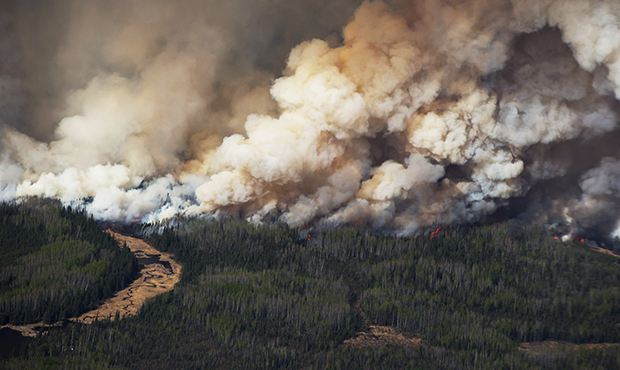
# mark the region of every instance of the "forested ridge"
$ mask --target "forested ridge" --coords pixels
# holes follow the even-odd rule
[[[131,281],[137,268],[136,261],[126,248],[120,248],[112,238],[103,232],[97,222],[83,212],[63,207],[57,201],[30,199],[19,204],[13,203],[0,203],[0,324],[13,323],[53,322],[74,316],[94,307],[104,298],[108,297]]]
[[[620,343],[620,268],[618,260],[591,252],[580,245],[554,242],[542,228],[511,222],[486,226],[449,228],[436,237],[396,238],[346,228],[310,234],[276,225],[251,225],[243,222],[194,220],[149,236],[149,241],[159,249],[172,252],[185,268],[180,285],[173,291],[149,301],[138,316],[114,322],[104,322],[86,326],[73,324],[32,341],[3,363],[5,368],[102,368],[153,369],[202,368],[219,369],[276,368],[391,368],[448,369],[489,368],[611,369],[620,367],[619,347],[578,347],[570,351],[550,351],[538,356],[518,350],[520,342],[552,340],[579,343]],[[422,345],[406,347],[394,345],[352,347],[342,344],[366,327],[366,320],[372,324],[390,326],[408,336],[422,337]]]

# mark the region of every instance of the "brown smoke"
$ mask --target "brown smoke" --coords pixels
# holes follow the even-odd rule
[[[554,179],[574,184],[575,195],[555,198],[546,216],[566,218],[579,227],[602,225],[601,233],[613,233],[620,216],[607,210],[620,198],[616,162],[616,154],[620,87],[620,4],[615,1],[552,0],[443,1],[429,0],[362,3],[340,34],[336,30],[356,5],[354,1],[318,2],[222,2],[212,1],[87,3],[73,1],[20,5],[6,11],[8,35],[2,49],[21,47],[24,63],[6,61],[0,81],[7,86],[0,117],[7,125],[3,136],[0,184],[3,199],[29,195],[49,196],[80,204],[101,219],[156,220],[181,215],[236,213],[256,222],[278,219],[295,227],[314,222],[326,225],[357,224],[409,234],[429,224],[475,222],[527,196],[532,189]],[[583,151],[591,166],[584,168],[576,153],[549,155],[569,144]],[[291,49],[282,76],[270,82],[284,58],[284,50],[303,38],[310,39]],[[53,14],[52,20],[31,29],[26,25],[44,14]],[[31,48],[41,44],[50,45],[33,56]],[[15,74],[17,64],[24,65],[23,75]],[[591,149],[607,137],[604,148]],[[46,31],[58,28],[49,41]]]

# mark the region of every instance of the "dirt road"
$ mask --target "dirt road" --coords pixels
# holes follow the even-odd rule
[[[142,265],[137,279],[132,282],[128,287],[118,292],[95,309],[70,320],[71,321],[89,324],[95,321],[105,319],[113,319],[117,316],[121,318],[136,315],[147,300],[163,293],[170,291],[180,280],[182,268],[180,264],[176,262],[171,254],[160,252],[143,240],[107,230],[106,232],[115,238],[120,245],[126,245]]]
[[[114,296],[104,301],[96,308],[79,316],[67,320],[84,324],[90,324],[96,321],[120,318],[136,315],[142,307],[146,301],[168,291],[172,290],[181,279],[182,266],[176,262],[171,254],[159,251],[143,240],[117,233],[111,230],[105,231],[115,238],[119,245],[128,247],[140,264],[139,276],[127,287],[120,291],[116,292]],[[0,327],[14,330],[19,332],[24,336],[35,337],[41,332],[53,327],[62,326],[62,322],[51,324],[39,323],[20,325],[14,325],[10,324]]]

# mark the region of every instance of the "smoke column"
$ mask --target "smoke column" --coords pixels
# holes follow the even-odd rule
[[[50,197],[84,207],[99,219],[127,221],[156,221],[178,216],[234,214],[256,222],[282,221],[292,226],[315,224],[330,227],[346,224],[375,228],[406,235],[433,224],[473,223],[505,212],[540,221],[566,221],[579,230],[620,237],[620,129],[620,3],[614,0],[463,0],[421,0],[382,2],[330,1],[221,2],[213,1],[14,2],[0,13],[2,61],[0,67],[0,201],[29,196]]]

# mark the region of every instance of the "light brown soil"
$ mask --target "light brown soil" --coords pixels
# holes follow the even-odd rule
[[[552,341],[543,341],[541,342],[524,342],[519,345],[519,350],[520,350],[530,355],[537,356],[549,354],[555,352],[573,351],[580,349],[597,349],[616,348],[620,349],[620,343],[589,343],[577,344],[568,342]]]
[[[422,339],[418,337],[409,337],[391,327],[387,326],[370,325],[366,331],[359,332],[353,337],[344,341],[345,346],[358,348],[363,347],[379,347],[387,345],[391,345],[416,348],[422,345]]]
[[[590,250],[594,252],[617,258],[620,258],[620,255],[619,255],[608,249],[597,247],[590,247]]]
[[[112,297],[106,300],[98,307],[77,317],[70,318],[69,321],[85,324],[90,324],[96,321],[120,318],[136,315],[147,300],[173,289],[176,284],[180,281],[182,269],[181,265],[173,259],[171,254],[159,251],[141,239],[123,235],[110,230],[105,231],[115,238],[120,246],[127,246],[138,260],[149,259],[147,263],[141,266],[138,277],[126,288],[118,292]],[[46,329],[62,325],[62,322],[52,324],[38,323],[22,325],[3,325],[0,329],[7,328],[20,332],[24,336],[35,337]]]
[[[58,322],[53,324],[46,324],[42,322],[37,323],[20,325],[8,324],[0,327],[0,329],[10,329],[19,332],[22,336],[27,337],[31,337],[33,338],[50,328],[62,326],[62,322]]]
[[[120,291],[97,308],[69,320],[77,322],[88,324],[98,320],[113,319],[117,316],[121,318],[136,315],[147,300],[163,293],[170,291],[180,280],[182,267],[173,258],[172,254],[160,252],[143,240],[127,236],[108,230],[106,231],[115,238],[120,245],[126,245],[138,259],[158,256],[159,262],[168,262],[172,268],[168,269],[160,263],[151,263],[142,267],[137,278],[126,288]]]

